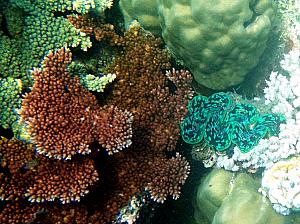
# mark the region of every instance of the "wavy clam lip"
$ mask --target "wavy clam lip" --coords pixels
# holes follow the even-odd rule
[[[234,101],[229,94],[219,92],[208,97],[200,96],[196,96],[188,105],[189,113],[181,124],[181,133],[184,141],[190,144],[197,144],[203,140],[208,146],[219,152],[226,151],[234,145],[238,146],[241,152],[246,153],[248,152],[256,146],[260,140],[267,136],[278,135],[279,133],[279,125],[285,122],[285,116],[278,114],[264,114],[260,115],[256,107],[247,103],[239,103]]]

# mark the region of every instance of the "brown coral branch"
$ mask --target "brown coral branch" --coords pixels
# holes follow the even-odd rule
[[[67,69],[68,64],[70,64],[72,55],[70,51],[64,48],[55,53],[51,52],[43,61],[41,69],[34,69],[33,74],[35,81],[32,91],[25,96],[22,102],[22,108],[20,112],[22,119],[26,124],[33,143],[38,147],[38,152],[51,158],[60,159],[70,159],[73,154],[86,154],[90,153],[89,145],[95,140],[99,140],[110,153],[118,151],[125,147],[129,146],[132,133],[131,127],[132,117],[131,113],[121,111],[116,108],[106,109],[101,109],[98,105],[95,96],[90,93],[82,86],[78,77],[72,79]],[[110,140],[106,135],[111,135]]]
[[[29,201],[34,202],[54,201],[55,199],[59,199],[63,204],[68,203],[72,201],[80,201],[80,198],[89,192],[88,187],[94,184],[99,178],[98,172],[95,169],[93,160],[87,158],[80,161],[61,161],[59,160],[53,161],[43,158],[40,164],[33,173],[33,179],[27,190],[25,195]]]

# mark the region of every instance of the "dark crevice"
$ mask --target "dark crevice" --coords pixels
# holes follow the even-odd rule
[[[255,0],[252,5],[251,3],[249,6],[249,7],[253,14],[252,15],[252,16],[249,20],[245,21],[243,25],[244,27],[245,28],[246,28],[256,20],[256,19],[259,15],[259,14],[255,12],[255,6],[257,5],[258,1],[259,0]]]
[[[7,21],[5,17],[3,15],[1,23],[1,29],[3,32],[3,34],[7,36],[11,39],[13,38],[9,32],[9,31],[7,27]]]

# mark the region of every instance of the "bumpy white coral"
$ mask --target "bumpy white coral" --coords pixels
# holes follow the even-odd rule
[[[217,166],[234,171],[238,170],[237,164],[239,164],[239,168],[246,168],[254,171],[261,167],[269,167],[275,162],[292,155],[300,153],[300,144],[299,142],[300,136],[300,66],[299,61],[300,53],[299,49],[295,49],[285,56],[281,63],[282,68],[286,70],[290,75],[286,76],[273,71],[267,83],[267,87],[264,89],[265,95],[265,105],[269,105],[273,113],[280,113],[285,115],[287,119],[286,124],[281,124],[280,128],[280,132],[278,136],[274,136],[267,139],[262,139],[256,147],[247,153],[243,153],[235,146],[232,158],[224,157],[219,157],[217,161]]]
[[[273,205],[273,208],[279,213],[284,215],[288,215],[292,211],[299,211],[300,207],[300,158],[295,157],[291,159],[283,161],[278,162],[264,172],[261,189],[259,190],[263,195],[268,196]]]

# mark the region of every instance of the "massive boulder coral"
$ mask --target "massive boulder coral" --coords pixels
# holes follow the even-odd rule
[[[248,174],[244,173],[240,173],[236,174],[222,169],[214,169],[203,179],[197,190],[195,214],[195,219],[197,223],[202,224],[206,223],[219,224],[228,224],[226,223],[236,224],[241,223],[241,219],[243,224],[262,224],[275,223],[279,224],[290,223],[294,217],[285,217],[278,214],[274,211],[269,200],[258,193],[259,184],[259,180],[252,177]]]
[[[207,87],[214,89],[224,89],[241,83],[249,70],[258,64],[259,58],[264,51],[275,13],[274,4],[272,0],[247,1],[231,0],[205,1],[206,0],[194,1],[184,1],[158,0],[156,4],[156,10],[150,16],[144,13],[145,6],[137,7],[143,3],[148,3],[148,1],[130,1],[123,0],[120,4],[127,24],[130,17],[139,20],[146,28],[150,26],[150,30],[157,30],[157,21],[153,19],[144,19],[154,17],[158,14],[163,38],[169,48],[178,59],[182,60],[187,67],[191,70],[197,82]],[[137,12],[132,12],[134,8]]]
[[[161,30],[159,18],[158,13],[156,0],[140,0],[136,1],[128,0],[120,0],[119,3],[120,10],[121,10],[124,17],[124,20],[126,27],[129,27],[133,20],[135,19],[147,30],[148,30],[154,34],[159,35],[161,35]]]

